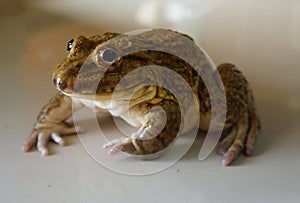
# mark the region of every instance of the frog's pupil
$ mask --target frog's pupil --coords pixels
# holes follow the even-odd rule
[[[117,57],[117,55],[115,51],[110,49],[108,49],[104,51],[102,55],[103,60],[107,62],[111,63],[115,61]]]
[[[74,39],[71,39],[68,43],[67,48],[68,53],[72,48],[73,47]]]

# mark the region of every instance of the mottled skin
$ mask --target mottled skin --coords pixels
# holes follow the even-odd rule
[[[107,33],[88,38],[81,36],[70,42],[68,46],[69,55],[53,70],[53,83],[59,91],[42,109],[37,119],[30,137],[23,147],[24,152],[28,152],[32,146],[36,144],[39,151],[44,155],[48,155],[47,143],[50,138],[61,145],[66,144],[61,136],[76,133],[75,128],[65,121],[72,115],[72,100],[74,109],[79,109],[84,106],[93,107],[102,112],[106,111],[115,116],[119,116],[132,125],[140,129],[130,137],[114,140],[106,144],[103,148],[110,148],[109,153],[113,154],[119,150],[142,157],[159,153],[173,142],[178,134],[186,132],[199,124],[200,129],[207,131],[210,124],[212,113],[217,114],[211,110],[211,102],[207,86],[215,80],[215,75],[220,74],[226,95],[226,102],[216,104],[219,108],[227,107],[225,123],[222,127],[223,135],[218,147],[217,152],[223,156],[223,165],[230,165],[243,151],[248,157],[252,155],[255,142],[260,130],[260,123],[255,110],[255,106],[252,93],[246,80],[240,71],[233,64],[222,64],[214,71],[206,56],[195,44],[189,36],[166,30],[152,30],[147,32],[140,32],[127,35],[121,35],[117,33]],[[184,82],[174,77],[166,77],[167,74],[160,69],[156,69],[154,65],[166,67],[184,78]],[[186,81],[192,90],[193,95],[182,89]],[[200,115],[200,125],[199,122],[199,115],[195,115],[195,105]],[[222,92],[219,86],[215,85],[216,92]],[[166,87],[172,86],[177,94]],[[133,71],[142,66],[142,71]],[[180,49],[180,56],[174,56]],[[210,78],[204,82],[203,76]],[[184,59],[191,59],[188,64]],[[130,74],[127,80],[123,77]],[[129,103],[129,108],[124,105]]]

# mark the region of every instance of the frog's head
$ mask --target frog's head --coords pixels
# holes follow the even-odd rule
[[[85,90],[79,91],[79,87],[77,92],[74,92],[75,83],[82,84],[79,82],[85,82],[82,80],[87,80],[91,81],[95,76],[96,78],[96,73],[94,74],[93,70],[85,68],[85,71],[79,71],[83,68],[82,67],[88,65],[88,57],[95,49],[98,45],[103,43],[106,41],[119,35],[118,33],[105,33],[102,35],[97,35],[87,38],[83,36],[79,36],[76,38],[69,41],[67,45],[67,50],[68,54],[63,61],[56,66],[53,72],[52,78],[55,86],[58,90],[68,95],[72,96],[76,93],[77,94],[84,94],[84,91],[88,91],[88,87],[89,83],[87,82],[85,86]],[[81,72],[81,76],[84,72],[83,76],[88,78],[78,77],[80,72]]]
[[[154,75],[151,70],[151,65],[164,65],[172,60],[171,55],[166,56],[167,52],[173,45],[178,46],[178,34],[174,36],[174,32],[163,30],[145,32],[138,32],[126,34],[107,33],[100,36],[96,36],[88,38],[81,36],[69,42],[68,46],[69,54],[65,60],[55,68],[53,75],[53,81],[58,90],[68,95],[76,97],[91,99],[97,97],[100,99],[110,98],[113,94],[117,97],[123,98],[144,87],[148,83],[144,80],[152,81],[156,81]],[[165,48],[160,51],[156,51],[157,47],[163,46]],[[141,67],[143,71],[133,71]],[[191,49],[189,48],[180,49],[182,51]]]

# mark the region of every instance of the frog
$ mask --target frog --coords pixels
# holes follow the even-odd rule
[[[92,108],[101,114],[108,114],[123,119],[130,125],[137,128],[137,131],[130,136],[109,141],[103,145],[103,149],[108,149],[108,154],[114,154],[120,150],[134,156],[145,157],[160,153],[172,145],[178,136],[187,132],[196,126],[201,131],[208,131],[213,116],[212,107],[212,101],[207,83],[201,75],[210,70],[212,75],[218,75],[221,80],[226,100],[220,103],[216,102],[215,106],[226,109],[224,120],[221,130],[222,136],[218,141],[217,152],[222,158],[223,166],[229,166],[242,154],[253,157],[255,144],[261,128],[261,123],[256,108],[254,97],[249,84],[244,75],[233,63],[223,63],[213,69],[206,53],[200,49],[189,35],[166,29],[153,29],[141,32],[134,32],[126,34],[110,32],[88,37],[81,35],[71,40],[67,45],[67,55],[53,70],[52,81],[58,91],[43,107],[37,117],[29,137],[22,148],[24,152],[28,152],[35,146],[42,155],[46,156],[50,154],[47,143],[51,140],[62,146],[68,145],[63,136],[84,132],[67,121],[74,112],[84,107]],[[176,78],[163,78],[168,74],[157,67],[164,67],[183,78],[183,82]],[[190,86],[193,96],[180,89],[184,82]],[[178,90],[177,96],[162,84],[164,82]],[[176,56],[178,49],[184,58]],[[184,57],[190,58],[192,62],[185,62]],[[190,109],[194,104],[198,110]],[[134,71],[141,67],[143,71]],[[207,81],[214,81],[213,76]],[[178,100],[184,100],[182,105]],[[158,51],[156,47],[163,47]],[[127,76],[127,80],[121,81]]]

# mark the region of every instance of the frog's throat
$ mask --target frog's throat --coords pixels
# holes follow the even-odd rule
[[[127,101],[133,100],[144,97],[146,94],[148,99],[152,99],[156,95],[157,91],[157,87],[154,85],[145,86],[137,85],[132,87],[120,90],[116,90],[112,92],[106,93],[94,93],[96,94],[91,93],[87,93],[85,94],[81,92],[79,93],[75,93],[61,92],[69,97],[76,98],[90,100],[102,101],[106,100],[129,100]]]

